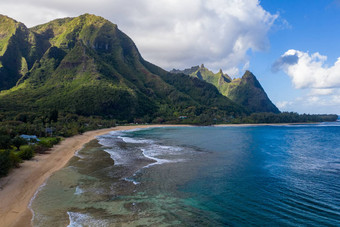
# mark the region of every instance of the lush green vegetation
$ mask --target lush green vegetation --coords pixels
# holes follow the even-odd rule
[[[11,168],[15,166],[18,166],[19,160],[19,158],[13,153],[8,150],[4,150],[6,151],[0,151],[0,177],[5,176],[6,176]]]

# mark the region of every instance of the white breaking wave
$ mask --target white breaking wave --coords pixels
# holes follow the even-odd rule
[[[109,136],[99,136],[101,137],[97,137],[98,143],[103,146],[106,147],[112,147],[113,143],[115,142],[115,138],[117,137]]]
[[[130,137],[128,137],[118,136],[117,138],[121,139],[126,143],[141,144],[143,143],[150,144],[155,142],[151,140],[142,140],[134,139]]]
[[[117,148],[114,148],[110,149],[105,149],[103,150],[109,154],[111,159],[114,160],[114,165],[124,165],[128,163],[129,159],[123,151]]]
[[[80,195],[80,194],[84,193],[84,189],[83,191],[79,186],[77,186],[74,194],[76,195]]]
[[[124,136],[124,132],[126,132],[137,131],[141,129],[135,130],[116,131],[110,132],[111,133],[105,135],[99,136],[97,138],[98,142],[103,146],[108,148],[103,150],[109,154],[111,159],[115,161],[115,165],[124,165],[128,164],[129,158],[125,150],[120,149],[118,146],[116,146],[117,139],[123,140],[125,143],[140,144],[151,144],[155,142],[151,140],[139,140]]]
[[[184,161],[183,159],[179,159],[172,157],[178,155],[183,154],[183,149],[179,147],[167,146],[166,146],[154,144],[146,148],[142,148],[142,153],[146,158],[156,161],[153,163],[151,163],[144,167],[142,168],[147,168],[151,166],[156,165],[167,163],[179,162]],[[168,158],[163,158],[165,156]]]
[[[149,164],[136,171],[132,176],[133,177],[127,177],[123,179],[126,181],[131,182],[135,185],[141,184],[133,178],[138,174],[144,169],[155,165],[159,165],[167,163],[171,163],[185,161],[182,159],[168,159],[158,157],[160,156],[166,156],[170,157],[173,155],[179,155],[181,151],[183,153],[183,149],[179,147],[167,146],[159,145],[155,144],[151,144],[146,148],[141,148],[142,153],[145,158],[155,161],[155,162]]]
[[[74,155],[79,158],[82,159],[86,158],[84,156],[79,154],[79,152],[85,147],[83,146],[82,148],[77,150]]]
[[[160,164],[168,163],[172,161],[170,160],[157,158],[153,155],[157,155],[158,153],[153,149],[140,149],[142,150],[142,154],[147,158],[156,161],[153,163],[151,163],[144,167],[142,168],[146,168],[149,167],[153,165]]]
[[[32,207],[32,204],[34,200],[38,194],[46,185],[46,181],[41,185],[39,187],[32,198],[31,199],[29,203],[28,207],[31,211],[32,213],[32,217],[31,221],[32,223],[35,217],[35,213]]]
[[[135,185],[137,185],[141,183],[131,178],[126,177],[126,178],[123,179],[126,181],[131,182]],[[134,175],[135,175],[135,174],[134,173]]]
[[[118,148],[116,145],[116,141],[118,137],[123,135],[123,131],[113,131],[108,134],[100,136],[97,137],[98,143],[107,148],[103,150],[109,154],[111,159],[114,160],[114,164],[117,165],[122,165],[127,164],[128,160],[128,157],[126,157],[126,152]]]
[[[81,227],[85,226],[98,227],[105,227],[109,225],[110,224],[106,221],[102,220],[97,220],[90,216],[91,215],[74,212],[67,212],[70,222],[68,226],[66,227]]]

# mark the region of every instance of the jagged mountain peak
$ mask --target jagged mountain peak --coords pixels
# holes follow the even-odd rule
[[[246,70],[242,77],[255,77],[253,73],[248,70]]]
[[[241,78],[243,80],[250,80],[257,81],[257,79],[255,75],[251,72],[248,70],[247,69]]]
[[[254,86],[263,90],[263,89],[260,83],[257,79],[253,73],[247,70],[244,74],[241,79],[241,83],[249,83],[253,86]]]
[[[220,69],[218,73],[214,74],[213,72],[208,69],[202,64],[195,72],[191,72],[189,75],[206,81],[216,86],[221,93],[232,100],[248,109],[251,112],[271,112],[278,113],[279,111],[277,107],[271,102],[261,85],[253,73],[247,70],[241,78],[232,79]],[[182,71],[182,73],[189,72],[186,70]]]

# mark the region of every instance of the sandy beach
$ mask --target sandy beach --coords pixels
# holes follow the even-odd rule
[[[36,155],[32,160],[23,162],[20,168],[12,170],[8,176],[0,180],[0,226],[3,227],[20,227],[31,226],[32,214],[28,206],[35,193],[42,184],[56,171],[64,167],[73,156],[75,152],[83,147],[84,145],[92,140],[97,136],[105,134],[111,131],[122,130],[126,130],[140,128],[175,126],[173,125],[132,125],[130,126],[120,126],[116,127],[91,131],[65,139],[59,144],[55,146],[46,154],[40,155]]]

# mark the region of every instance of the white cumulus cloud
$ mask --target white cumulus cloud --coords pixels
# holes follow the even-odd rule
[[[293,84],[296,88],[309,88],[318,89],[314,91],[321,93],[329,93],[330,88],[340,88],[340,58],[338,58],[334,65],[330,66],[325,65],[325,61],[327,60],[327,56],[324,56],[318,53],[318,52],[311,54],[297,50],[291,49],[286,52],[274,63],[273,67],[275,70],[282,69],[285,73],[289,75],[292,80]],[[321,89],[329,89],[322,92]]]
[[[326,64],[327,56],[322,55],[318,52],[314,53],[310,53],[292,49],[290,49],[283,54],[272,66],[273,71],[283,70],[291,79],[294,87],[304,92],[304,94],[294,100],[277,102],[278,106],[281,110],[299,110],[304,112],[308,110],[313,113],[338,113],[339,111],[338,105],[340,104],[340,58],[338,58],[334,64],[330,66]]]
[[[270,48],[267,33],[279,15],[272,15],[261,7],[259,0],[142,0],[99,0],[95,1],[85,0],[48,0],[0,0],[0,12],[31,26],[46,22],[55,17],[76,16],[89,12],[104,17],[116,24],[135,41],[143,56],[147,60],[167,69],[176,68],[182,68],[203,63],[214,70],[222,68],[227,72],[237,72],[237,69],[249,64],[247,50],[260,51]]]

